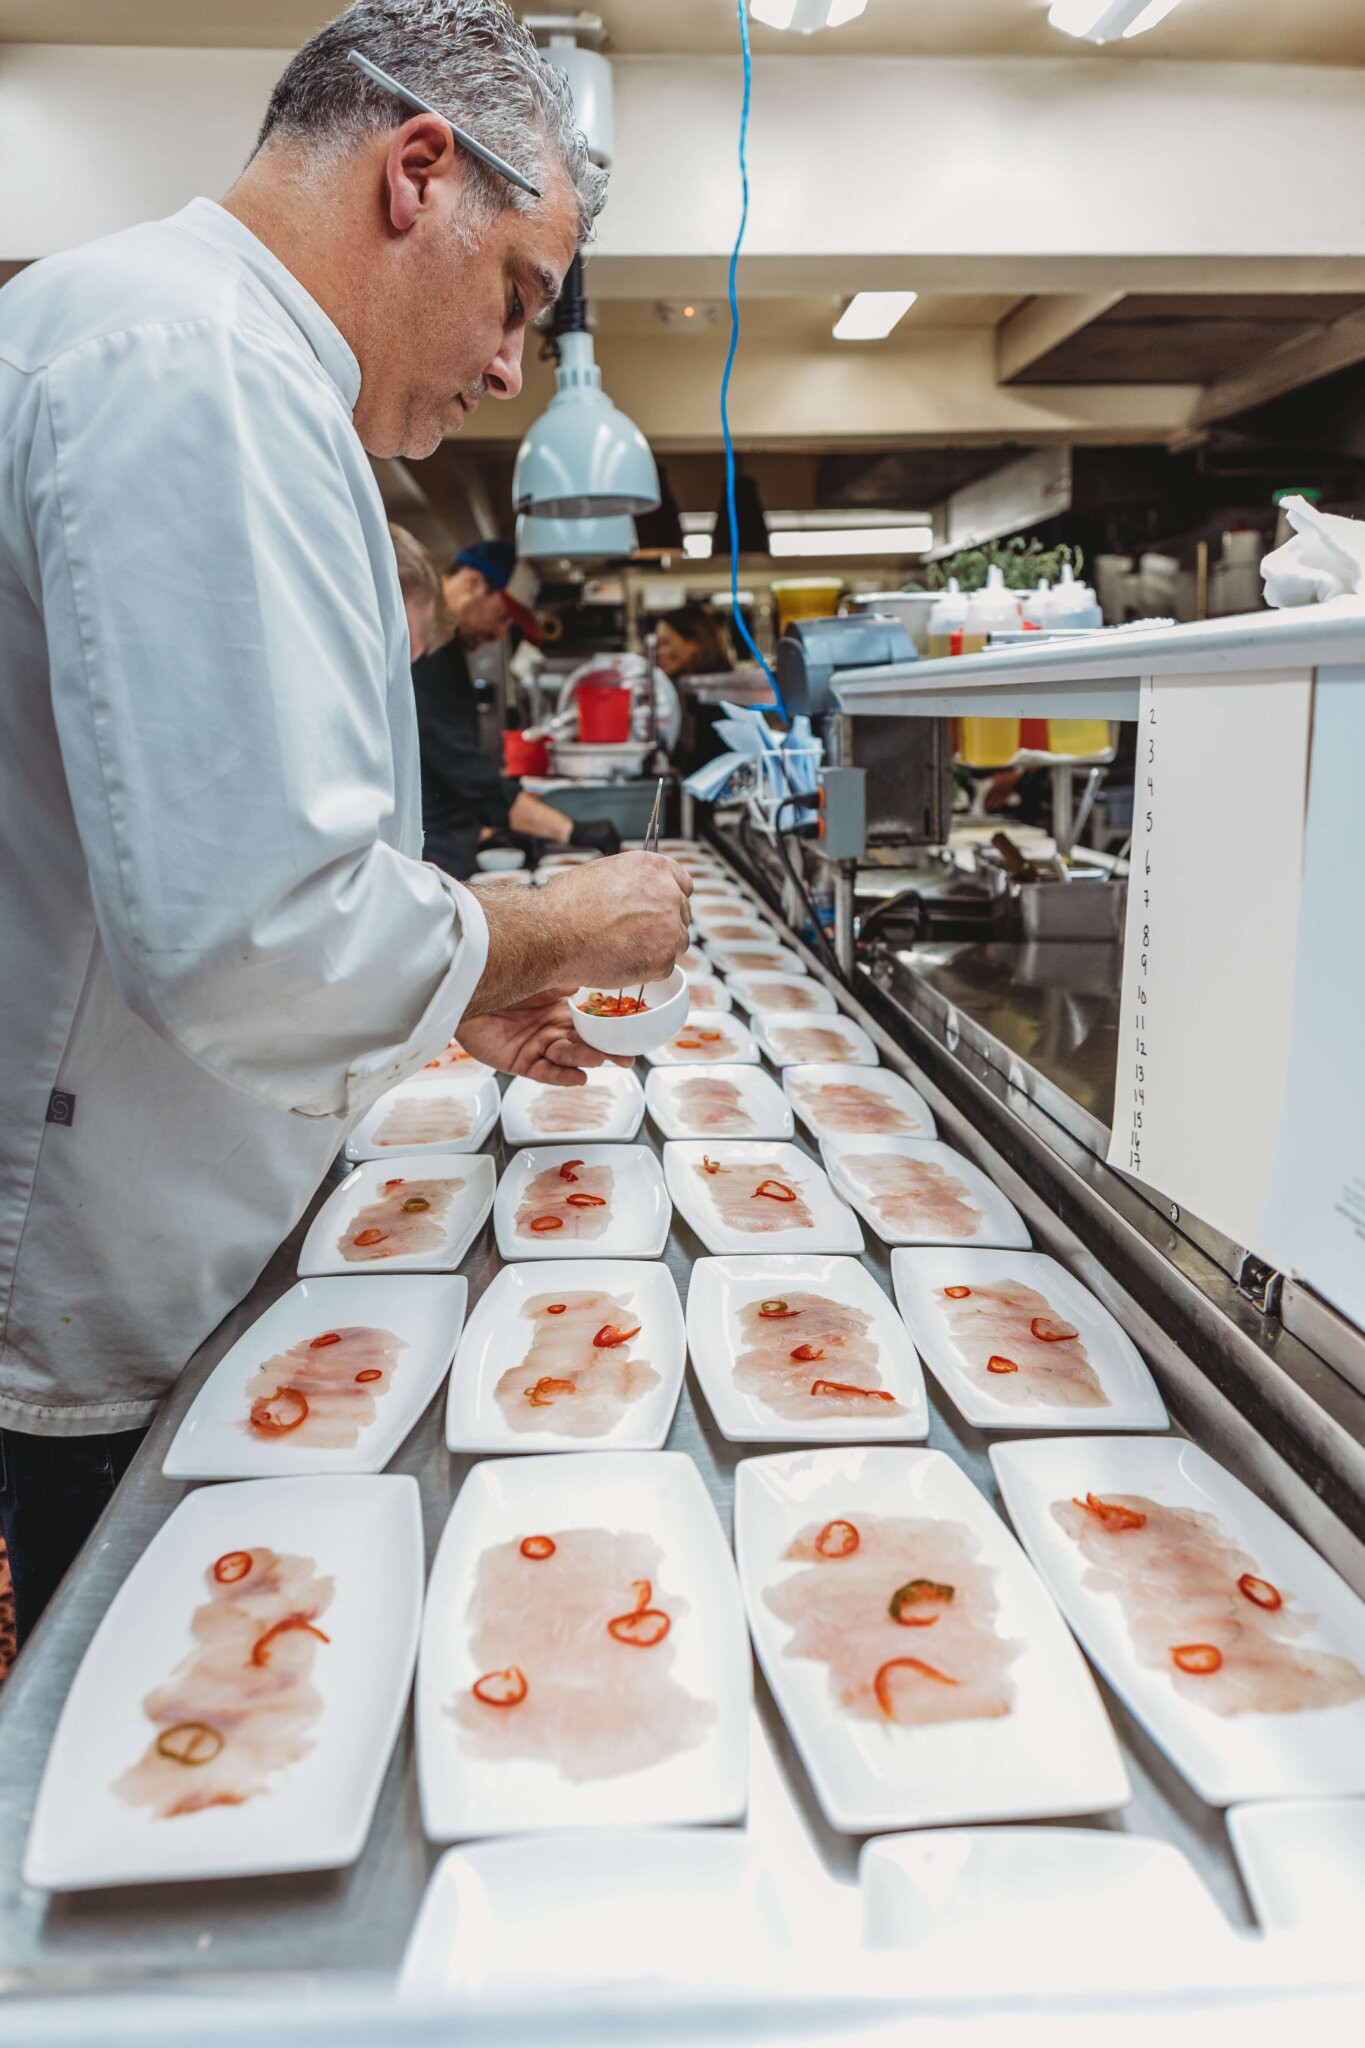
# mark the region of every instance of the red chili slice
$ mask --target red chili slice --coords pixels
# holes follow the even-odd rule
[[[582,1159],[572,1159],[562,1163],[558,1170],[560,1178],[568,1182],[577,1182],[577,1175],[572,1169],[585,1163]]]
[[[950,1286],[944,1288],[944,1292],[947,1297],[953,1299],[961,1299],[970,1296],[972,1290],[965,1286]]]
[[[1078,1337],[1079,1333],[1075,1327],[1058,1318],[1047,1316],[1040,1316],[1032,1319],[1030,1326],[1031,1333],[1037,1341],[1048,1342],[1070,1341]]]
[[[804,1363],[816,1362],[824,1358],[825,1354],[823,1347],[818,1347],[809,1343],[802,1343],[790,1351],[789,1356],[793,1361]]]
[[[751,1199],[761,1197],[784,1203],[793,1203],[797,1198],[794,1190],[776,1179],[766,1179],[755,1189]]]
[[[696,1034],[700,1043],[720,1042],[724,1036],[722,1032],[714,1030],[701,1030]]]
[[[559,1315],[565,1313],[567,1308],[567,1304],[562,1302],[548,1305],[546,1313],[550,1315]]]
[[[556,1546],[552,1538],[544,1535],[534,1535],[521,1540],[520,1551],[522,1556],[533,1561],[545,1561],[555,1554]]]
[[[606,1198],[593,1194],[581,1192],[569,1195],[566,1199],[567,1206],[584,1209],[606,1206]]]
[[[832,1560],[851,1555],[860,1547],[860,1537],[857,1529],[849,1520],[835,1519],[826,1524],[820,1531],[815,1540],[815,1549],[820,1556]]]
[[[1171,1651],[1172,1660],[1181,1671],[1191,1675],[1209,1675],[1219,1670],[1223,1663],[1222,1652],[1215,1646],[1204,1642],[1174,1647]]]
[[[891,1618],[901,1626],[920,1627],[934,1624],[939,1618],[938,1608],[954,1600],[955,1588],[951,1585],[931,1581],[925,1578],[917,1578],[898,1588],[891,1598],[888,1609]],[[928,1607],[935,1611],[920,1611]]]
[[[718,1162],[712,1160],[708,1155],[703,1155],[702,1170],[711,1176],[728,1171]]]
[[[634,1581],[633,1589],[636,1595],[636,1606],[633,1612],[608,1620],[607,1630],[616,1640],[633,1647],[653,1647],[663,1640],[671,1628],[671,1618],[661,1610],[651,1606],[652,1594],[651,1581]]]
[[[759,1303],[759,1316],[764,1319],[788,1319],[798,1316],[801,1312],[789,1307],[784,1298],[772,1298]]]
[[[895,1719],[888,1682],[888,1675],[893,1671],[900,1669],[912,1670],[921,1676],[943,1685],[957,1686],[960,1682],[921,1660],[907,1657],[890,1660],[877,1671],[874,1680],[874,1693],[884,1715],[889,1719]]]
[[[1147,1517],[1144,1512],[1131,1509],[1115,1502],[1106,1501],[1092,1492],[1087,1494],[1085,1500],[1073,1499],[1073,1504],[1081,1507],[1094,1516],[1107,1529],[1116,1532],[1140,1529],[1146,1525]]]
[[[330,1331],[320,1335],[311,1341],[309,1348],[324,1348],[341,1342],[341,1333],[336,1331]]]
[[[839,1397],[856,1396],[869,1399],[879,1399],[885,1402],[894,1402],[894,1396],[890,1392],[879,1389],[866,1389],[852,1384],[835,1382],[824,1379],[819,1379],[812,1383],[810,1390],[811,1396]]]
[[[623,1345],[639,1333],[642,1326],[638,1325],[626,1331],[615,1325],[609,1323],[603,1325],[594,1336],[593,1343],[594,1348],[615,1348]]]
[[[256,1641],[251,1652],[250,1661],[253,1666],[264,1667],[268,1662],[269,1646],[282,1634],[295,1631],[308,1633],[324,1644],[329,1643],[331,1639],[313,1624],[311,1617],[301,1614],[286,1617],[265,1631]]]
[[[1019,1369],[1016,1363],[1005,1356],[996,1354],[989,1357],[987,1363],[987,1372],[999,1375],[1015,1373]]]
[[[212,1761],[224,1748],[224,1739],[219,1731],[208,1723],[192,1721],[177,1724],[164,1730],[158,1737],[155,1746],[159,1755],[188,1767],[199,1767]]]
[[[1277,1588],[1269,1581],[1249,1573],[1241,1575],[1238,1581],[1239,1590],[1250,1602],[1267,1611],[1275,1611],[1283,1606],[1283,1597]]]
[[[404,1200],[401,1206],[403,1213],[420,1213],[428,1211],[432,1205],[425,1197],[413,1196]]]
[[[277,1387],[271,1396],[258,1398],[252,1405],[250,1412],[250,1426],[260,1432],[269,1435],[289,1433],[300,1426],[308,1416],[309,1406],[307,1399],[300,1391],[292,1387]]]
[[[382,1369],[374,1368],[369,1368],[363,1370],[355,1375],[355,1384],[366,1384],[380,1380],[383,1376]]]
[[[382,1191],[387,1192],[404,1184],[403,1177],[396,1177],[385,1181],[382,1185]]]
[[[574,1381],[543,1375],[534,1385],[523,1390],[530,1404],[534,1406],[552,1405],[556,1397],[574,1395],[579,1389]]]
[[[220,1583],[227,1584],[238,1583],[252,1570],[252,1558],[249,1552],[240,1550],[227,1553],[220,1557],[213,1566],[213,1577]]]
[[[356,1235],[354,1242],[357,1247],[367,1247],[385,1241],[387,1233],[376,1228],[367,1228]]]
[[[542,1234],[563,1228],[564,1219],[557,1215],[541,1215],[532,1218],[529,1227],[533,1233]]]
[[[484,1674],[475,1681],[471,1689],[474,1696],[483,1703],[498,1708],[509,1708],[518,1705],[527,1697],[528,1685],[523,1673],[516,1667],[508,1667],[502,1670]]]

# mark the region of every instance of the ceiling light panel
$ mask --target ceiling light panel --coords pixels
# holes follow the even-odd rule
[[[1050,25],[1066,33],[1100,44],[1139,35],[1154,27],[1174,10],[1179,0],[1054,0],[1048,17]]]
[[[855,528],[802,529],[771,532],[770,552],[774,558],[819,557],[895,556],[921,554],[933,546],[933,528],[927,525],[919,527],[902,526]]]
[[[868,0],[750,0],[750,13],[753,19],[775,28],[809,34],[827,28],[837,27],[862,15]]]
[[[918,294],[912,292],[860,292],[852,299],[832,329],[834,338],[849,341],[882,339],[889,335],[916,300]]]

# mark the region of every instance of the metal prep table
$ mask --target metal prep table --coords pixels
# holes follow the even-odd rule
[[[75,1669],[114,1591],[187,1488],[160,1477],[160,1461],[196,1389],[236,1337],[293,1279],[300,1231],[279,1252],[252,1293],[195,1355],[103,1519],[0,1695],[0,1991],[111,1991],[157,1983],[233,1984],[263,1974],[281,1988],[350,1973],[391,1973],[400,1960],[427,1879],[439,1853],[421,1834],[410,1714],[390,1764],[366,1847],[354,1868],[336,1873],[139,1887],[53,1896],[24,1889],[19,1874],[28,1824],[53,1727]],[[1016,1142],[992,1143],[989,1088],[967,1115],[957,1083],[941,1086],[938,1048],[912,1024],[896,1035],[925,1056],[914,1067],[872,1011],[840,994],[841,1005],[873,1033],[887,1064],[907,1073],[928,1098],[946,1139],[979,1161],[1020,1208],[1038,1245],[1061,1259],[1113,1310],[1148,1359],[1176,1420],[1296,1522],[1358,1588],[1365,1588],[1365,1549],[1316,1491],[1281,1457],[1236,1388],[1221,1386],[1208,1322],[1183,1349],[1081,1239],[1079,1206],[1068,1191],[1034,1185]],[[827,1895],[826,1914],[851,1924],[858,1842],[826,1827],[761,1677],[757,1675],[749,1826],[757,1843],[781,1862],[785,1879]],[[1128,1762],[1135,1796],[1124,1812],[1078,1823],[1163,1836],[1184,1850],[1234,1925],[1251,1919],[1218,1813],[1201,1802],[1107,1689],[1104,1698]],[[443,1394],[426,1413],[392,1464],[420,1482],[429,1557],[471,1459],[450,1457],[443,1446]],[[718,1435],[689,1371],[669,1444],[693,1455],[728,1529],[736,1461],[765,1447],[731,1445]],[[931,1444],[953,1456],[998,1508],[984,1434],[966,1428],[938,1397],[930,1381]],[[464,1262],[473,1303],[500,1265],[490,1223]],[[705,1248],[676,1219],[665,1256],[685,1299],[692,1262]],[[889,1254],[870,1234],[864,1263],[889,1292]],[[1363,1401],[1349,1421],[1365,1440]],[[1365,1502],[1365,1452],[1361,1452],[1359,1499]],[[660,1147],[648,1123],[638,1141]],[[833,984],[808,954],[812,973]],[[505,1163],[500,1137],[490,1148]]]

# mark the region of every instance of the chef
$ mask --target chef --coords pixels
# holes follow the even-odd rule
[[[378,1094],[437,1054],[452,1035],[502,1070],[575,1085],[597,1058],[573,1036],[562,992],[586,980],[615,986],[664,974],[685,942],[687,880],[670,861],[637,853],[589,865],[540,890],[489,889],[479,898],[421,860],[420,797],[408,637],[394,554],[368,457],[424,457],[484,399],[517,396],[525,325],[549,304],[603,200],[562,83],[502,0],[360,0],[299,50],[273,92],[255,154],[228,196],[31,267],[0,294],[0,881],[6,906],[0,1024],[0,1520],[9,1552],[22,1639],[79,1547],[175,1376],[297,1223],[350,1127]],[[409,112],[347,59],[353,48],[416,91],[540,188],[533,199],[460,146],[444,119]]]

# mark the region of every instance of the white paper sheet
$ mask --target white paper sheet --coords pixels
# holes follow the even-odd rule
[[[1267,1253],[1281,1269],[1294,1271],[1358,1324],[1365,1325],[1365,853],[1360,786],[1365,766],[1365,667],[1321,672],[1317,682],[1292,1035],[1282,1115],[1271,1183],[1260,1226]]]
[[[1308,675],[1257,675],[1239,682],[1202,676],[1146,678],[1142,686],[1114,1122],[1108,1159],[1246,1248],[1263,1251],[1261,1215],[1270,1180],[1290,1039],[1312,685]]]

